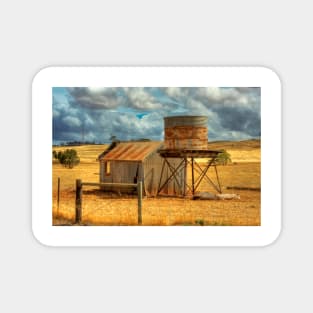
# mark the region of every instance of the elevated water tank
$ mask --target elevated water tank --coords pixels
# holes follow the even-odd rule
[[[207,126],[208,118],[205,116],[174,116],[172,117],[164,117],[164,131],[165,135],[164,142],[164,149],[171,150],[207,150],[208,146],[208,131]]]

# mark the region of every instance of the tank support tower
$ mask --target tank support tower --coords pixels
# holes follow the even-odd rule
[[[177,116],[173,117],[164,117],[165,131],[165,143],[164,148],[158,151],[160,155],[163,159],[163,163],[159,180],[157,195],[161,194],[166,190],[172,181],[178,188],[175,193],[183,196],[194,195],[203,180],[206,179],[214,188],[218,193],[222,193],[222,191],[215,160],[221,151],[208,149],[207,124],[207,116]],[[208,171],[210,167],[214,168],[216,179],[216,184],[208,175]],[[198,159],[206,159],[206,164],[204,168],[200,166]],[[188,169],[189,165],[191,169],[191,181],[188,180]],[[167,171],[167,175],[162,175]]]

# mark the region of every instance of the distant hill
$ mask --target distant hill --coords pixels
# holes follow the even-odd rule
[[[233,162],[261,162],[261,140],[251,139],[253,140],[233,141],[221,141],[209,142],[208,149],[217,150],[226,149],[230,154]],[[85,145],[71,146],[77,151],[81,161],[81,163],[91,163],[98,162],[97,160],[98,156],[109,146],[106,144],[104,145]],[[54,147],[54,145],[53,150],[62,151],[70,147],[63,146]]]
[[[261,147],[261,140],[259,139],[249,139],[251,140],[235,141],[209,141],[208,145],[209,149],[216,149],[235,150],[249,150],[260,149]]]

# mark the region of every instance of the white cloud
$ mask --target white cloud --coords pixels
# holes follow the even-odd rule
[[[143,110],[151,110],[160,109],[163,105],[154,97],[147,91],[143,88],[129,88],[126,90],[126,94],[128,98],[128,105],[136,109]]]
[[[69,93],[72,98],[72,103],[76,103],[79,106],[89,109],[112,109],[117,107],[122,104],[123,98],[118,96],[115,88],[100,88],[96,87],[94,90],[92,87],[84,88],[79,87],[75,88],[68,88]]]
[[[76,117],[71,116],[67,116],[63,118],[63,122],[69,126],[72,127],[80,127],[82,124],[80,120]]]

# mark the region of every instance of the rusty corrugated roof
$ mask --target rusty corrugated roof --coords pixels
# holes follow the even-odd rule
[[[124,142],[120,143],[110,151],[103,156],[100,160],[106,160],[111,161],[115,160],[132,161],[142,161],[146,158],[153,152],[161,147],[163,143],[161,142]]]

